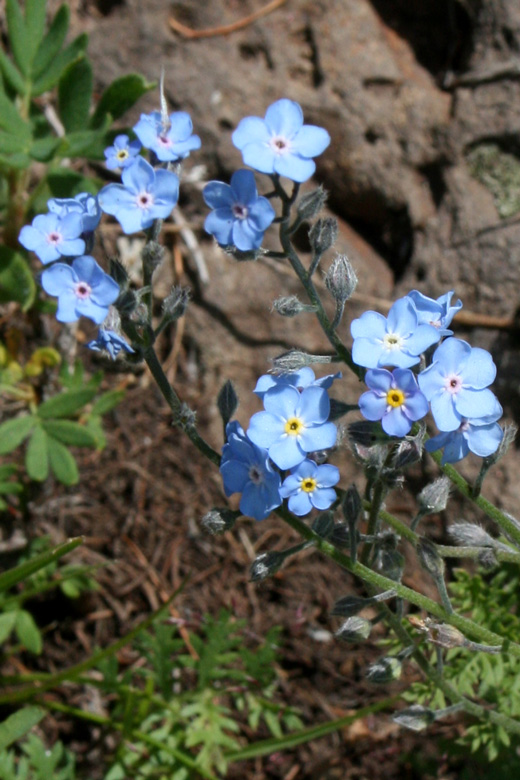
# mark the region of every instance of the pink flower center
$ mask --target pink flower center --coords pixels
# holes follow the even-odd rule
[[[141,192],[137,195],[136,202],[137,206],[142,209],[145,210],[151,207],[154,202],[153,198],[150,193],[146,192]]]
[[[172,141],[167,137],[163,135],[159,135],[158,138],[159,144],[164,147],[169,147],[172,145]]]
[[[232,212],[235,218],[242,220],[246,219],[248,215],[248,208],[239,203],[235,203],[232,207]]]
[[[287,139],[280,136],[273,136],[270,141],[270,145],[273,151],[278,155],[282,155],[290,151],[290,145]]]
[[[74,290],[76,297],[81,300],[85,300],[89,298],[92,290],[90,286],[85,282],[81,281],[75,285]]]
[[[451,394],[455,394],[459,393],[462,388],[462,378],[457,375],[449,375],[445,381],[445,390]]]
[[[48,234],[47,239],[48,243],[55,245],[61,243],[63,238],[61,234],[55,231],[52,231],[52,232]]]

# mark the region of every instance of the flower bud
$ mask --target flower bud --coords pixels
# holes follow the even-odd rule
[[[163,312],[165,317],[172,322],[177,320],[184,315],[190,298],[190,289],[187,287],[177,287],[173,286],[168,296],[164,299],[163,306]]]
[[[226,508],[214,508],[202,518],[201,523],[206,531],[213,535],[218,535],[222,534],[226,531],[232,529],[237,518],[241,514],[238,512],[234,512]]]
[[[372,604],[374,599],[361,597],[350,595],[337,599],[332,609],[330,614],[334,616],[350,617],[356,615],[361,611]]]
[[[356,524],[362,509],[362,501],[358,490],[355,484],[352,484],[345,492],[341,505],[342,512],[348,524]]]
[[[334,529],[334,513],[329,511],[330,512],[323,512],[317,516],[312,525],[312,530],[323,539],[329,538]]]
[[[396,680],[400,679],[402,671],[402,662],[396,656],[386,656],[371,664],[367,670],[366,677],[369,682],[376,684],[386,684]]]
[[[463,647],[466,645],[467,641],[463,634],[456,628],[448,624],[432,623],[428,624],[428,639],[433,643],[439,646],[449,649]]]
[[[340,418],[348,413],[348,412],[357,410],[358,408],[357,404],[347,404],[334,398],[330,398],[330,408],[329,421],[334,421]]]
[[[496,556],[493,550],[489,548],[483,548],[480,552],[478,556],[478,562],[484,569],[488,570],[492,570],[498,566],[498,561]]]
[[[337,239],[338,231],[338,221],[334,218],[319,218],[309,231],[309,238],[312,250],[315,257],[320,257],[330,248],[334,245]]]
[[[412,439],[401,441],[397,448],[392,460],[392,466],[397,471],[402,471],[412,465],[420,461],[422,456],[422,441],[416,437]]]
[[[325,276],[325,284],[334,299],[338,304],[342,305],[349,300],[357,287],[358,279],[354,270],[347,257],[343,255],[339,255],[334,259]]]
[[[391,717],[399,725],[414,731],[422,731],[432,724],[435,720],[435,713],[421,705],[413,705],[410,707],[402,710]]]
[[[327,193],[321,185],[316,189],[303,195],[298,202],[296,208],[297,214],[301,221],[312,219],[318,215],[326,203],[327,197]]]
[[[219,392],[217,399],[217,406],[225,427],[237,409],[239,401],[233,385],[231,381],[227,380]]]
[[[438,552],[434,543],[424,537],[420,537],[416,549],[421,566],[426,571],[436,580],[444,577],[444,561]]]
[[[287,317],[293,317],[303,312],[313,312],[316,310],[314,306],[301,303],[295,294],[287,297],[280,297],[273,302],[273,310],[282,316]]]
[[[294,349],[282,354],[271,361],[275,372],[280,373],[287,373],[297,371],[304,367],[319,363],[331,363],[331,356],[316,356]]]
[[[404,556],[395,549],[382,549],[379,555],[379,567],[382,574],[392,580],[398,582],[401,580],[404,570]]]
[[[142,257],[143,265],[149,274],[152,274],[155,269],[163,262],[165,254],[165,248],[156,241],[153,240],[146,243],[142,251]]]
[[[335,633],[335,638],[351,643],[359,642],[366,640],[370,635],[372,626],[369,620],[355,616],[348,618]]]
[[[442,476],[433,482],[425,486],[418,496],[418,501],[422,515],[441,512],[446,508],[450,490],[451,483],[448,477]]]
[[[130,317],[136,310],[139,304],[139,297],[132,289],[128,289],[121,293],[114,305],[120,314],[124,317]]]
[[[465,522],[461,522],[453,525],[448,528],[448,533],[457,545],[463,546],[482,547],[493,547],[496,542],[481,526],[471,523]]]
[[[275,574],[279,570],[285,559],[286,555],[278,552],[268,552],[260,555],[253,562],[250,569],[250,580],[253,582],[257,582]]]
[[[109,273],[111,277],[115,280],[122,290],[126,289],[128,285],[129,279],[128,273],[125,267],[118,259],[114,258],[110,258],[109,265]]]

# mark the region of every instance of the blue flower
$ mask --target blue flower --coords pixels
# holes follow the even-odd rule
[[[19,236],[19,242],[27,249],[35,252],[43,264],[47,264],[56,260],[63,255],[70,256],[81,255],[85,250],[85,243],[81,236],[83,229],[81,216],[76,213],[70,213],[62,217],[53,213],[36,216],[31,224],[23,227]]]
[[[56,316],[59,322],[72,322],[83,316],[90,318],[97,324],[101,323],[107,315],[109,306],[118,298],[120,290],[116,282],[102,270],[93,257],[86,255],[75,259],[71,266],[63,263],[57,263],[44,271],[41,278],[42,287],[50,295],[58,297],[58,308]]]
[[[203,196],[207,205],[214,210],[206,218],[204,225],[205,230],[214,236],[220,245],[235,245],[241,252],[258,248],[261,244],[265,231],[275,217],[275,211],[267,199],[258,195],[253,172],[241,168],[232,175],[230,185],[217,181],[210,182],[204,187]]]
[[[248,439],[240,425],[235,421],[231,421],[226,427],[227,443],[223,446],[220,470],[223,480],[225,493],[228,497],[234,493],[241,493],[240,510],[243,514],[252,517],[256,520],[263,520],[270,514],[272,510],[281,505],[280,488],[281,481],[279,473],[273,469],[268,457],[266,450],[259,448]]]
[[[405,368],[390,372],[385,369],[373,369],[366,372],[365,381],[370,390],[361,395],[359,402],[360,411],[367,420],[374,421],[381,420],[383,431],[392,436],[405,436],[411,429],[413,423],[426,415],[429,409],[427,399],[419,389],[415,376],[410,370]]]
[[[170,215],[178,200],[179,188],[179,179],[175,173],[162,169],[155,171],[151,165],[140,156],[132,165],[124,169],[122,175],[123,184],[109,184],[102,189],[98,197],[100,206],[103,211],[116,217],[127,235],[150,227],[156,219],[165,219]]]
[[[330,403],[326,390],[319,387],[307,387],[300,393],[295,387],[279,385],[266,392],[263,400],[265,411],[254,414],[251,419],[247,435],[256,445],[269,451],[269,456],[280,469],[293,468],[302,462],[310,452],[327,449],[336,444],[337,430],[333,422],[328,422]]]
[[[496,375],[496,367],[489,352],[480,348],[473,348],[465,341],[451,337],[442,343],[433,354],[431,365],[419,374],[418,381],[421,390],[431,404],[431,410],[438,428],[443,432],[457,431],[464,417],[470,419],[484,417],[494,414],[496,409],[496,397],[487,387],[493,382]]]
[[[108,169],[124,169],[134,162],[141,149],[141,143],[136,140],[130,141],[128,135],[122,134],[115,137],[113,146],[108,147],[103,151],[106,159],[105,163]]]
[[[481,457],[487,457],[496,451],[503,437],[503,431],[496,421],[502,416],[502,409],[497,400],[495,413],[483,417],[473,418],[462,418],[458,429],[448,432],[442,432],[426,441],[425,448],[431,452],[444,447],[441,464],[458,462],[467,455],[470,451]]]
[[[50,212],[54,213],[62,218],[71,213],[76,213],[80,215],[82,222],[82,233],[84,234],[93,232],[99,224],[102,213],[96,196],[84,191],[73,198],[54,198],[49,200],[47,204]]]
[[[457,300],[454,305],[450,305],[451,299],[453,295],[453,291],[448,292],[435,300],[424,295],[417,290],[413,290],[406,296],[413,301],[418,317],[418,324],[430,324],[438,329],[439,336],[450,336],[454,332],[448,329],[455,314],[461,309],[463,304],[461,300]]]
[[[334,380],[342,377],[341,372],[329,375],[316,379],[314,372],[310,367],[304,367],[298,371],[277,375],[264,374],[258,380],[253,392],[262,400],[267,391],[274,387],[282,385],[290,385],[295,387],[299,390],[312,386],[317,386],[326,389],[330,388]]]
[[[318,465],[312,460],[306,459],[292,471],[282,484],[280,492],[282,498],[288,498],[288,509],[296,515],[303,516],[310,512],[313,507],[319,510],[324,510],[330,507],[336,499],[336,494],[332,486],[338,483],[340,476],[338,468],[330,464]]]
[[[245,164],[260,172],[270,174],[276,173],[297,182],[304,182],[312,176],[316,167],[312,158],[321,154],[330,143],[330,135],[322,128],[311,125],[303,125],[303,113],[299,104],[288,99],[282,99],[275,102],[268,108],[264,119],[255,116],[242,119],[232,135],[232,142],[242,153]]]
[[[368,311],[351,323],[351,333],[354,339],[352,351],[352,360],[358,365],[370,368],[381,368],[385,366],[395,366],[401,368],[408,368],[420,362],[420,354],[430,346],[440,340],[439,331],[434,326],[427,324],[419,324],[417,313],[411,300],[405,297],[397,300],[390,309],[387,318],[373,311]]]
[[[156,111],[149,114],[142,114],[140,119],[133,129],[135,133],[144,147],[153,151],[161,162],[174,161],[186,158],[190,152],[200,148],[201,144],[200,138],[192,133],[193,129],[192,120],[186,112],[173,112],[164,123],[160,112]]]
[[[135,353],[135,351],[122,336],[111,330],[101,328],[98,333],[97,339],[91,341],[85,346],[94,351],[107,351],[113,361],[121,351],[129,353]]]

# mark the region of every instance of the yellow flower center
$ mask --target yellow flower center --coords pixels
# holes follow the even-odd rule
[[[116,155],[117,159],[122,161],[123,160],[127,159],[129,155],[128,151],[126,149],[122,149],[117,151]]]
[[[285,424],[285,433],[291,435],[299,435],[304,427],[304,425],[300,419],[294,417],[288,419]]]
[[[313,478],[309,477],[301,480],[301,487],[304,492],[310,493],[314,491],[317,486],[317,481]]]
[[[397,389],[390,389],[387,393],[386,398],[387,404],[392,407],[397,408],[401,406],[405,401],[405,394],[401,390]]]

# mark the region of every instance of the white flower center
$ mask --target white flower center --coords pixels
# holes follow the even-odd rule
[[[151,194],[145,191],[138,193],[136,200],[136,205],[141,209],[146,210],[150,208],[154,204],[154,200]]]
[[[91,287],[85,282],[81,281],[76,284],[74,288],[74,292],[77,298],[81,300],[85,300],[89,298],[91,294]]]
[[[56,231],[53,231],[47,235],[47,241],[49,244],[56,245],[61,243],[63,239],[63,237],[60,233]]]
[[[449,393],[454,395],[460,392],[463,384],[460,375],[452,374],[445,378],[444,389]]]
[[[158,137],[158,141],[160,145],[166,148],[171,146],[172,142],[167,136],[163,135],[159,135]]]
[[[247,207],[239,203],[235,203],[232,207],[232,212],[235,218],[242,220],[247,218],[249,213]]]
[[[399,335],[394,333],[386,333],[383,339],[383,343],[386,350],[391,351],[396,351],[401,350],[404,344],[403,338]]]
[[[279,156],[289,153],[291,149],[291,145],[288,139],[281,136],[274,136],[269,140],[269,145],[274,153]]]

